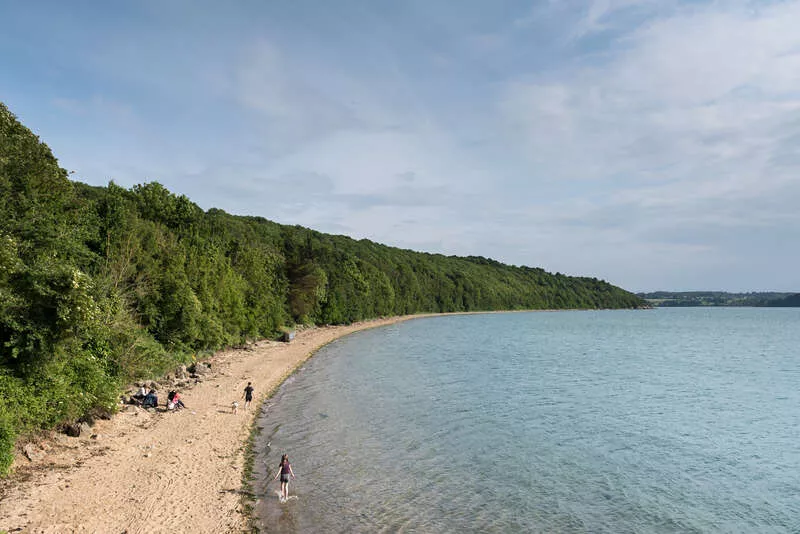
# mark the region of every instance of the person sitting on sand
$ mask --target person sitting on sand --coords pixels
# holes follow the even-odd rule
[[[280,492],[280,501],[285,503],[288,499],[288,493],[289,477],[294,478],[295,476],[293,473],[291,465],[289,462],[287,454],[283,454],[280,462],[278,471],[274,479],[280,478],[281,487]]]
[[[154,389],[148,392],[144,398],[142,402],[142,407],[151,407],[156,408],[158,404],[158,400],[157,395]]]
[[[141,403],[146,396],[148,392],[147,388],[143,386],[141,386],[137,392],[137,393],[131,397]]]
[[[167,404],[168,410],[186,408],[183,402],[180,398],[180,394],[176,391],[170,391],[168,397],[168,406]]]

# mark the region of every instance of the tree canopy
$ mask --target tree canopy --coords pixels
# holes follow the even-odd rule
[[[584,308],[632,308],[646,305],[641,298],[601,280],[552,274],[538,268],[508,266],[483,257],[458,257],[415,252],[251,217],[233,216],[217,209],[203,210],[184,196],[172,193],[156,182],[125,189],[112,182],[103,188],[70,181],[49,148],[0,103],[0,473],[9,467],[11,446],[19,433],[60,424],[101,406],[113,410],[120,386],[138,378],[155,376],[201,352],[277,335],[281,328],[295,324],[343,324],[376,317],[423,312]]]

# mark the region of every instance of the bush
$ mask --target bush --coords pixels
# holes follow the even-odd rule
[[[16,434],[13,429],[13,427],[7,417],[0,415],[0,476],[4,476],[8,473],[14,458],[13,450],[16,438]]]
[[[6,475],[13,461],[13,450],[16,438],[20,431],[20,422],[19,414],[26,412],[29,407],[26,391],[21,380],[6,373],[0,371],[0,399],[4,399],[0,406],[0,476]]]

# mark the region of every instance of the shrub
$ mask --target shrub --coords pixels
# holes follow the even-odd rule
[[[12,425],[6,416],[0,415],[0,476],[5,476],[8,472],[14,459],[13,450],[16,438],[16,433],[15,433]]]

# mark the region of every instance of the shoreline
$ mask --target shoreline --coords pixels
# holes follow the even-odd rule
[[[76,438],[52,432],[46,438],[27,444],[20,442],[12,476],[0,482],[0,532],[67,533],[118,532],[127,534],[157,532],[244,532],[251,524],[252,497],[246,477],[253,430],[263,402],[274,395],[282,383],[324,346],[357,331],[391,325],[413,319],[457,315],[586,310],[499,310],[443,313],[425,313],[369,320],[342,326],[318,326],[300,331],[291,343],[263,340],[249,347],[217,351],[207,361],[213,368],[197,385],[180,392],[187,408],[177,413],[164,412],[166,386],[159,393],[160,407],[156,413],[126,404],[109,420],[98,420],[89,434]],[[250,411],[245,412],[241,393],[249,380],[257,389]],[[33,454],[30,461],[21,453],[29,445]],[[232,402],[238,400],[240,405],[237,415],[232,413]]]
[[[242,532],[249,524],[249,493],[246,486],[247,453],[251,434],[262,405],[288,377],[325,345],[354,332],[442,314],[420,314],[365,321],[344,326],[313,327],[299,332],[291,343],[260,341],[248,349],[221,350],[207,360],[212,366],[212,372],[192,388],[181,393],[187,408],[178,412],[156,412],[125,406],[109,420],[96,422],[89,435],[73,439],[59,433],[31,446],[34,460],[18,454],[13,475],[0,483],[0,531],[45,533],[124,532],[128,534],[151,532]],[[253,382],[256,394],[250,410],[246,412],[240,398],[246,382]],[[237,399],[240,404],[237,415],[232,413],[232,403]]]
[[[350,326],[365,324],[365,326],[342,334],[314,347],[300,360],[263,395],[259,398],[249,425],[247,439],[244,445],[243,456],[242,476],[239,501],[239,509],[242,516],[242,525],[238,528],[243,532],[259,532],[258,528],[254,526],[254,505],[258,500],[258,496],[254,494],[251,487],[255,457],[254,449],[258,435],[257,425],[258,417],[262,412],[265,402],[274,397],[280,388],[287,380],[301,369],[305,363],[313,357],[326,346],[355,332],[392,325],[414,319],[448,314],[418,314],[363,321]],[[370,324],[377,321],[381,324]]]

